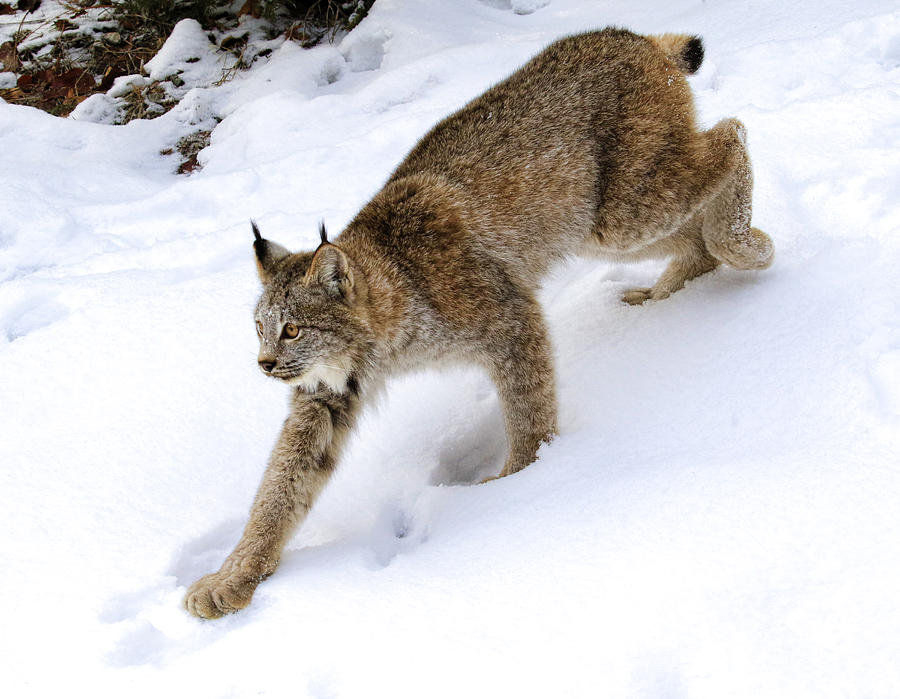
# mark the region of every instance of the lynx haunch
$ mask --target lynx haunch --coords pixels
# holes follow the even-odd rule
[[[212,619],[248,606],[257,584],[276,569],[285,541],[307,514],[335,468],[342,445],[365,402],[389,375],[441,361],[461,362],[483,367],[495,383],[504,413],[509,452],[500,476],[514,473],[532,462],[540,445],[556,433],[557,408],[549,339],[535,291],[543,275],[558,262],[575,254],[630,260],[652,257],[671,259],[655,286],[626,292],[623,300],[632,304],[664,298],[722,262],[739,269],[763,269],[771,263],[774,251],[768,235],[750,226],[752,179],[744,126],[730,118],[703,132],[696,127],[691,91],[683,75],[697,70],[704,54],[700,39],[683,35],[642,36],[612,28],[558,40],[505,80],[441,122],[420,140],[383,187],[332,243],[321,229],[322,243],[314,252],[292,252],[263,238],[254,223],[256,261],[264,289],[256,310],[260,368],[267,374],[292,386],[291,408],[260,485],[240,541],[218,571],[192,584],[184,603],[193,615]]]

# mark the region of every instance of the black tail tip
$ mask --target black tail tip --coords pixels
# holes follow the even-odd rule
[[[702,39],[698,36],[692,36],[685,45],[681,55],[687,73],[692,74],[696,72],[701,66],[704,56],[704,49]]]

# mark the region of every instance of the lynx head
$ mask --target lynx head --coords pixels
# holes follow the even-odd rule
[[[264,373],[292,385],[300,386],[311,393],[322,383],[337,393],[344,392],[370,341],[371,333],[365,320],[363,293],[351,260],[339,247],[328,242],[324,225],[320,225],[321,245],[312,253],[292,253],[285,248],[262,237],[255,223],[251,222],[255,237],[254,248],[259,276],[264,288],[255,311],[256,330],[260,341],[258,362]]]

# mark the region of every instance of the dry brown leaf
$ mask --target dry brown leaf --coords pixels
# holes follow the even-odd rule
[[[21,64],[16,47],[12,41],[8,41],[0,45],[0,63],[2,63],[4,71],[16,72],[21,68]]]
[[[248,14],[255,18],[259,18],[261,14],[257,0],[246,0],[238,12],[238,17],[240,17]]]

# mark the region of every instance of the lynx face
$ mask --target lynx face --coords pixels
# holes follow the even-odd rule
[[[352,367],[348,357],[349,344],[341,331],[339,316],[327,301],[301,297],[314,295],[289,290],[289,294],[273,293],[273,289],[267,289],[258,303],[255,315],[257,332],[260,342],[259,365],[266,374],[290,384],[304,385],[312,391],[320,380],[335,390],[342,391]]]
[[[344,392],[355,367],[355,358],[362,356],[370,333],[360,316],[349,262],[343,252],[334,245],[325,243],[314,253],[292,254],[277,244],[258,238],[257,247],[258,268],[264,288],[255,311],[256,330],[260,343],[258,362],[263,372],[272,377],[312,392],[322,383],[337,393]]]

